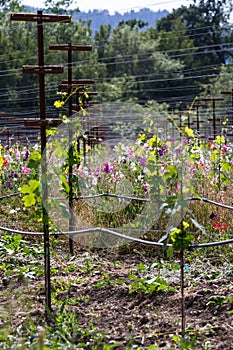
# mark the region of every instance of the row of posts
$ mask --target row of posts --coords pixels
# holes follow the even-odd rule
[[[48,196],[48,188],[46,178],[47,171],[46,156],[46,129],[50,121],[46,117],[45,92],[45,74],[56,74],[63,73],[65,67],[61,66],[44,66],[44,48],[43,25],[44,22],[50,22],[71,23],[71,16],[65,15],[61,15],[45,14],[41,11],[37,11],[37,14],[11,14],[11,21],[29,21],[37,23],[38,39],[38,66],[23,66],[23,73],[38,74],[39,78],[40,113],[40,119],[32,121],[33,125],[40,126],[40,132],[41,154],[44,155],[41,162],[42,200],[44,251],[45,285],[45,295],[47,312],[51,311],[51,292],[50,269],[50,251],[49,228],[49,218],[43,203],[46,203]],[[77,105],[73,105],[72,99],[72,95],[76,88],[81,86],[85,87],[86,84],[93,84],[94,80],[86,80],[82,79],[78,80],[73,80],[72,75],[72,51],[91,51],[92,47],[89,45],[74,45],[70,43],[67,44],[53,45],[49,46],[49,50],[60,50],[67,51],[68,55],[68,79],[63,81],[59,86],[60,90],[66,90],[69,96],[68,103],[68,117],[71,117],[74,109],[78,110],[81,107]],[[69,165],[69,200],[70,210],[73,206],[72,168],[72,165]],[[71,215],[69,222],[69,230],[72,231],[74,227],[73,216]],[[70,254],[74,254],[73,240],[69,239]],[[73,149],[71,146],[69,152],[69,157],[73,157]],[[68,135],[71,141],[73,137],[72,132],[74,131],[70,130]],[[93,93],[89,93],[89,95],[96,94],[94,91]],[[88,103],[83,107],[88,107]]]
[[[217,116],[216,112],[217,108],[216,107],[216,103],[219,102],[224,101],[224,98],[220,97],[207,97],[202,99],[203,102],[195,102],[187,107],[183,108],[178,112],[174,112],[175,115],[178,115],[174,118],[178,123],[179,129],[182,130],[185,125],[192,129],[196,130],[198,134],[207,140],[213,139],[219,134],[219,130],[220,124],[223,120]],[[200,135],[201,131],[201,124],[207,122],[200,119],[200,108],[204,107],[208,107],[208,102],[212,103],[212,117],[207,118],[207,121],[209,124],[212,129],[212,132],[209,131],[209,135]],[[230,116],[228,126],[233,127],[233,89],[230,91],[221,91],[221,94],[231,95],[231,109],[226,111],[226,116]],[[191,120],[192,113],[195,113],[195,121]],[[183,119],[184,113],[186,113],[186,117],[184,121]],[[228,136],[233,136],[232,131]],[[206,132],[208,131],[204,130]]]
[[[230,91],[223,91],[220,93],[232,96],[231,108],[226,111],[223,116],[223,111],[219,112],[217,105],[218,102],[224,101],[224,98],[220,97],[211,97],[203,98],[202,102],[197,102],[193,103],[187,107],[169,112],[181,131],[181,133],[186,126],[196,131],[201,138],[207,141],[213,140],[217,135],[222,133],[223,121],[228,120],[226,128],[228,129],[226,136],[232,139],[233,137],[233,89]],[[38,138],[38,131],[40,127],[39,123],[34,118],[22,119],[16,117],[4,115],[3,111],[0,115],[0,123],[4,122],[4,127],[0,133],[0,138],[2,143],[9,146],[12,140],[18,140],[25,144],[25,142],[36,142]],[[68,65],[68,75],[72,75],[72,57],[71,55],[73,50],[82,50],[89,51],[92,46],[75,46],[70,43],[66,45],[58,45],[48,46],[52,50],[67,50],[68,52]],[[72,84],[69,83],[70,78],[68,76],[68,80],[65,80],[58,86],[59,90],[65,90],[69,93],[77,87],[86,86],[94,83],[94,80],[90,79],[84,79],[72,80]],[[69,116],[75,111],[79,110],[79,106],[76,104],[72,104],[72,99],[69,99],[69,103],[68,110]],[[34,67],[24,67],[23,70],[26,73],[39,73],[39,69]],[[98,102],[94,101],[83,101],[83,107],[85,108]],[[56,126],[56,119],[47,118],[47,122],[46,125],[51,125]],[[203,114],[210,105],[212,115],[203,117]],[[87,95],[92,96],[98,94],[91,90]],[[50,72],[44,70],[45,73],[50,73],[51,75],[52,70],[50,65]],[[82,94],[79,89],[77,92],[78,95]]]

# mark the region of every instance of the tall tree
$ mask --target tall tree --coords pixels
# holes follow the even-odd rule
[[[217,76],[220,72],[221,66],[230,62],[233,56],[231,48],[232,36],[231,27],[229,24],[229,20],[232,9],[232,0],[217,1],[213,0],[196,0],[188,7],[182,6],[157,22],[156,34],[160,36],[160,50],[166,50],[168,55],[175,58],[175,55],[181,59],[185,66],[184,69],[185,85],[193,86],[193,95],[198,94],[201,89],[201,84],[208,84],[209,79],[213,76]]]
[[[45,0],[45,10],[57,14],[65,14],[63,13],[72,14],[75,12],[79,12],[79,9],[77,8],[73,10],[71,10],[71,6],[74,4],[74,0]]]
[[[178,20],[181,21],[186,29],[186,36],[192,40],[196,49],[195,64],[199,66],[202,65],[215,65],[225,64],[232,55],[230,46],[228,48],[229,38],[231,34],[231,29],[229,25],[229,20],[232,10],[232,4],[231,0],[224,0],[220,1],[210,0],[194,0],[194,3],[187,8],[183,6],[175,10],[170,14],[157,22],[157,28],[158,32],[170,32],[174,30],[174,22]]]
[[[166,93],[164,93],[164,89],[169,86],[169,82],[177,77],[180,78],[181,63],[177,60],[173,60],[162,53],[158,51],[158,42],[146,32],[140,30],[141,23],[137,24],[134,20],[129,22],[120,22],[118,26],[114,29],[108,39],[104,44],[104,56],[101,61],[106,67],[106,81],[103,88],[108,91],[113,90],[114,94],[125,99],[136,99],[142,103],[152,99],[166,99]],[[119,89],[112,89],[114,84],[118,84],[121,88],[122,94],[119,94]],[[108,92],[108,96],[113,95]],[[109,83],[109,89],[107,86]]]

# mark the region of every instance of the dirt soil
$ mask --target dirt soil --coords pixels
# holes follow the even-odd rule
[[[68,258],[67,252],[57,247],[57,254],[51,257],[52,273],[51,281],[52,295],[52,307],[54,313],[55,304],[66,301],[70,312],[75,312],[79,320],[79,325],[82,329],[93,327],[98,331],[104,334],[109,343],[120,342],[114,349],[147,349],[153,345],[157,345],[159,349],[180,349],[173,337],[181,335],[181,302],[180,279],[179,260],[175,260],[176,268],[171,268],[171,263],[167,263],[167,268],[161,267],[159,261],[165,262],[161,257],[144,254],[136,249],[126,253],[109,251],[92,252],[76,248],[74,257]],[[202,349],[229,350],[233,348],[233,269],[225,266],[221,260],[221,265],[216,266],[215,258],[211,264],[210,259],[202,259],[198,258],[189,261],[185,270],[185,285],[184,294],[186,338],[190,340],[196,337],[195,349]],[[18,327],[22,324],[27,316],[38,322],[38,319],[42,326],[45,322],[44,299],[44,276],[29,279],[13,274],[7,277],[0,269],[0,300],[1,306],[0,327],[4,326],[4,317],[10,318],[13,326]],[[155,291],[151,294],[140,291],[129,293],[132,281],[128,278],[131,273],[141,277],[149,273],[152,278],[159,274],[168,281],[170,285],[175,287],[175,291]],[[86,343],[85,349],[94,350],[90,345],[90,335],[70,333],[71,343],[76,344],[82,342]],[[137,269],[140,262],[146,267],[146,271]],[[191,345],[184,349],[192,349]]]

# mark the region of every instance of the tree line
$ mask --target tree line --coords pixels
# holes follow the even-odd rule
[[[67,53],[61,52],[48,51],[48,46],[54,44],[61,44],[71,42],[75,44],[91,44],[93,48],[91,52],[83,52],[73,53],[73,78],[89,78],[95,80],[95,89],[98,93],[99,102],[114,101],[133,101],[137,103],[144,104],[151,100],[167,104],[171,108],[177,108],[190,104],[196,96],[201,96],[215,93],[218,88],[232,89],[233,33],[230,18],[233,6],[231,0],[216,1],[212,0],[194,0],[190,7],[182,6],[156,22],[153,27],[147,27],[143,21],[137,20],[120,21],[117,27],[113,28],[109,25],[100,25],[99,30],[93,33],[90,24],[81,20],[73,21],[69,24],[44,24],[45,65],[62,64],[67,69]],[[10,22],[10,12],[25,12],[25,8],[17,1],[0,0],[0,73],[1,77],[0,94],[0,112],[11,113],[15,115],[34,116],[38,113],[38,76],[22,73],[22,65],[37,65],[37,28],[35,23],[25,22]],[[56,98],[57,87],[61,80],[66,78],[67,74],[66,69],[63,75],[50,75],[46,77],[46,93],[48,113],[54,114],[53,102]],[[69,13],[69,7],[72,1],[66,0],[46,0],[44,14],[47,10],[53,13]]]

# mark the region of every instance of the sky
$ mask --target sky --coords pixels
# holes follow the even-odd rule
[[[174,9],[179,7],[183,5],[188,6],[194,1],[190,0],[145,0],[106,0],[75,0],[75,7],[80,9],[80,11],[87,12],[94,9],[101,10],[108,10],[110,14],[117,12],[123,13],[131,10],[138,11],[142,8],[149,8],[154,11],[162,10],[166,9],[170,12]],[[22,5],[27,5],[35,7],[43,7],[45,1],[41,0],[21,0]]]

